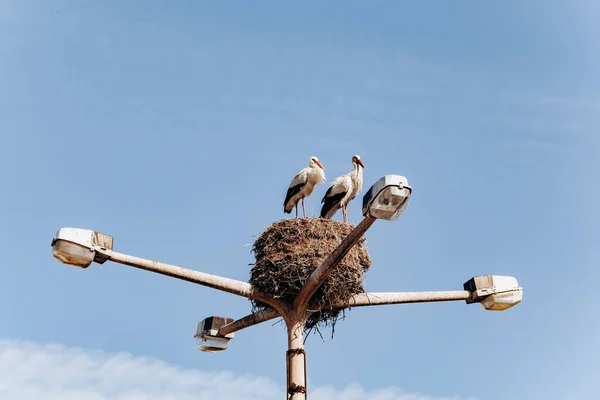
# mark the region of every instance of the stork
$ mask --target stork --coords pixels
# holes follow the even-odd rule
[[[336,178],[332,183],[322,200],[323,204],[320,215],[322,218],[331,219],[335,214],[339,208],[342,208],[344,222],[347,222],[347,206],[350,201],[354,199],[362,187],[363,181],[363,172],[364,166],[359,155],[353,155],[352,160],[354,170],[348,174]]]
[[[313,156],[309,159],[309,166],[301,170],[292,180],[287,191],[284,203],[284,212],[290,214],[293,208],[296,207],[296,218],[298,218],[298,201],[302,201],[303,216],[306,218],[304,197],[309,197],[312,193],[316,184],[321,183],[325,180],[325,175],[323,166],[320,163],[317,157]]]

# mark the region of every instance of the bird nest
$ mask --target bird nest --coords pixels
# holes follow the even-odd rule
[[[331,220],[310,218],[280,220],[268,227],[256,240],[253,246],[256,261],[251,271],[250,283],[259,291],[275,298],[281,299],[289,305],[293,304],[295,297],[311,274],[354,228],[351,224]],[[320,333],[319,329],[331,325],[333,334],[336,322],[345,309],[332,308],[337,304],[345,304],[354,294],[364,293],[363,278],[371,263],[371,259],[365,246],[365,239],[361,238],[358,242],[332,271],[324,283],[311,298],[310,305],[316,310],[308,319],[305,330],[306,334],[315,329]],[[272,308],[261,302],[252,299],[253,312]]]

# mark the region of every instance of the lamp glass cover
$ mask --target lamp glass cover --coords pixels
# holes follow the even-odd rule
[[[396,186],[389,186],[380,192],[372,202],[369,210],[371,215],[377,219],[392,220],[397,220],[406,207],[410,196],[410,190],[406,188],[400,188]]]
[[[81,268],[86,268],[91,264],[94,259],[95,252],[83,246],[70,242],[62,240],[57,240],[53,247],[53,257],[63,263]]]

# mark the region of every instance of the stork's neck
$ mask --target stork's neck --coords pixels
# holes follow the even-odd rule
[[[309,178],[312,182],[314,184],[318,183],[322,183],[325,179],[325,175],[324,170],[320,167],[315,164],[310,166],[310,171]]]
[[[357,163],[353,163],[355,168],[355,169],[351,174],[351,178],[354,182],[355,186],[358,192],[362,187],[363,181],[363,171],[361,166]]]

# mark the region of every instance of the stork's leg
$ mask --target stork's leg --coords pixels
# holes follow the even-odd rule
[[[347,223],[347,211],[346,206],[343,206],[342,210],[343,212],[343,218],[345,223]]]
[[[298,202],[296,202],[295,206],[296,214],[296,218],[298,218]]]
[[[302,198],[302,204],[303,214],[304,218],[306,218],[305,205],[304,198]]]

